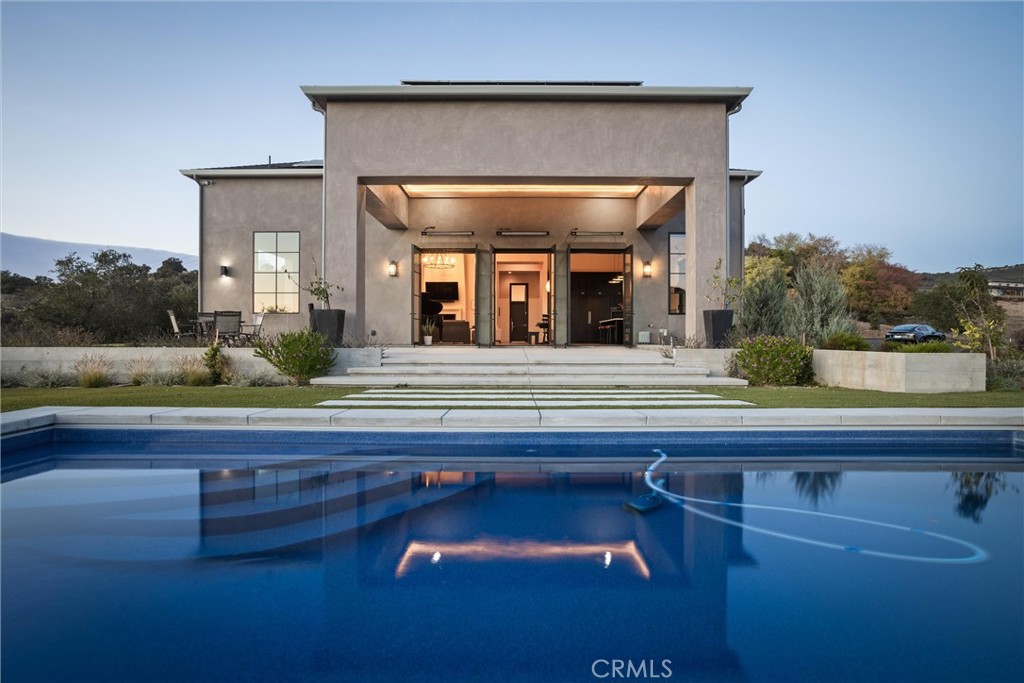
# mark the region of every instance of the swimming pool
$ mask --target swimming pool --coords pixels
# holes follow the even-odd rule
[[[616,452],[647,459],[628,466],[573,461],[569,444],[536,444],[534,454],[566,448],[545,468],[525,457],[507,460],[505,468],[471,459],[502,450],[469,444],[460,467],[428,468],[425,453],[367,442],[336,458],[297,449],[288,464],[251,450],[254,466],[226,447],[204,464],[200,446],[175,453],[148,442],[142,455],[109,440],[76,456],[48,444],[48,456],[3,483],[3,680],[484,681],[710,680],[715,681],[1018,681],[1024,658],[1024,479],[1019,457],[977,465],[908,464],[877,469],[869,463],[737,466],[671,459],[654,470],[651,481],[669,495],[647,514],[632,513],[622,505],[649,491],[644,469],[659,457],[640,440]],[[516,443],[514,452],[529,457],[530,444]],[[454,446],[434,458],[451,459]]]

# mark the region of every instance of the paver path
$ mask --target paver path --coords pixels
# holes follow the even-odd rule
[[[711,406],[754,406],[751,402],[724,399],[718,395],[687,389],[648,388],[638,389],[596,389],[580,388],[558,389],[534,388],[483,389],[414,387],[416,388],[376,388],[349,395],[342,399],[323,401],[319,405],[337,407],[382,408],[405,407],[466,407],[499,409],[518,408],[657,407],[673,408]]]

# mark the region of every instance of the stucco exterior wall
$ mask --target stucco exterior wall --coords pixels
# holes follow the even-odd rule
[[[300,235],[300,272],[296,278],[303,286],[311,279],[314,258],[319,262],[321,250],[322,182],[318,177],[273,178],[250,178],[217,178],[208,186],[200,186],[202,211],[200,234],[200,249],[203,256],[200,278],[200,310],[241,310],[243,320],[251,321],[253,313],[253,232],[299,231]],[[302,291],[298,314],[277,314],[264,320],[267,331],[302,328],[308,320],[305,306],[314,299]],[[220,276],[221,265],[229,267],[230,277]]]
[[[601,102],[329,102],[326,113],[325,167],[328,239],[326,269],[329,279],[346,279],[346,289],[339,302],[351,312],[345,325],[357,337],[372,329],[374,313],[393,295],[373,291],[391,285],[384,280],[381,234],[394,242],[394,233],[367,217],[361,182],[376,184],[417,178],[434,180],[532,178],[547,182],[594,179],[654,178],[685,185],[688,252],[687,309],[695,312],[704,306],[704,295],[717,258],[725,254],[727,226],[727,116],[724,104],[688,103],[684,104]],[[637,246],[636,262],[666,257],[666,248],[655,254],[657,240],[629,229],[624,240]],[[702,334],[702,316],[686,315],[686,335]],[[652,312],[646,311],[636,319],[637,330],[648,324]],[[519,227],[486,225],[473,237],[479,240],[494,227]],[[410,205],[410,221],[416,226],[418,209],[415,202]],[[635,283],[639,293],[656,282]],[[449,223],[436,222],[440,229],[456,229]],[[666,308],[667,293],[656,297]]]

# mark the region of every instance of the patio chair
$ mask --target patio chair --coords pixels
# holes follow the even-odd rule
[[[254,314],[253,323],[241,325],[241,342],[246,345],[250,344],[256,339],[260,337],[262,324],[265,314],[262,312]]]
[[[215,314],[212,312],[199,312],[197,315],[197,323],[196,321],[197,334],[202,337],[208,337],[212,335],[214,331]]]
[[[193,331],[185,331],[180,328],[176,318],[175,312],[171,309],[167,309],[171,324],[174,337],[179,340],[185,337],[196,337],[196,333]]]
[[[223,341],[227,345],[231,346],[239,342],[241,337],[241,311],[215,311],[214,316],[214,330],[216,338]]]

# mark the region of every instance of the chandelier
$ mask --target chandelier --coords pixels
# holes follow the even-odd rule
[[[456,263],[455,256],[444,251],[435,251],[433,252],[426,252],[422,254],[421,262],[424,268],[439,269],[451,269],[455,267]]]

